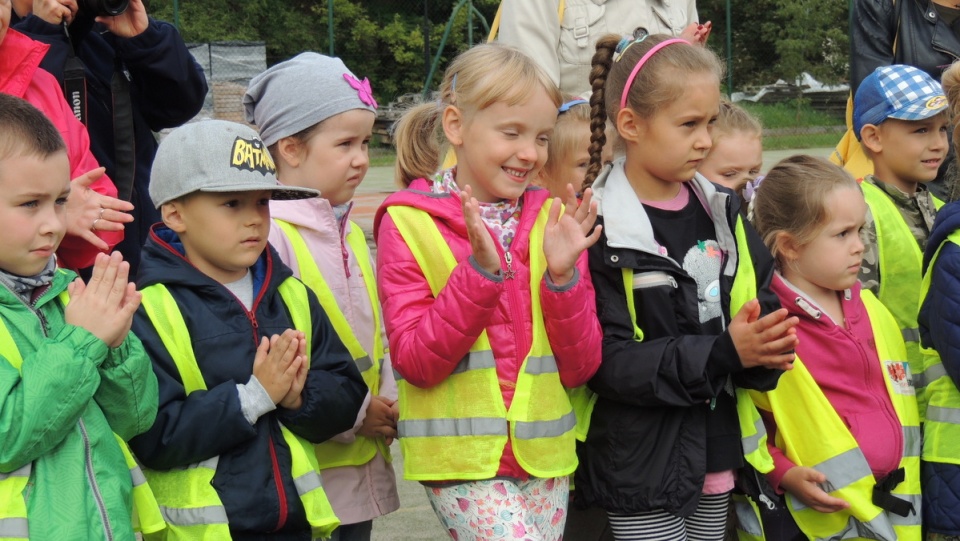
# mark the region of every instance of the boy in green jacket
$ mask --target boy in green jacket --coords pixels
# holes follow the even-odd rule
[[[69,163],[64,143],[55,127],[37,109],[20,99],[0,93],[0,539],[69,540],[134,540],[132,517],[134,483],[118,437],[126,440],[150,428],[157,410],[157,381],[140,341],[129,330],[141,296],[128,280],[129,265],[118,254],[97,256],[90,281],[84,285],[72,272],[56,268],[55,252],[65,233],[64,208],[71,191]]]

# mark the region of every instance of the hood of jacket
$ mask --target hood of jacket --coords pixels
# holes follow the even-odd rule
[[[36,41],[9,27],[0,47],[0,90],[6,93],[20,97],[23,97],[50,45]]]

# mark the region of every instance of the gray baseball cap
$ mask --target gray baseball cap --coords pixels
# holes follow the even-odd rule
[[[256,132],[246,125],[220,120],[203,120],[179,127],[168,134],[160,143],[152,168],[149,191],[152,202],[158,208],[165,203],[193,192],[218,192],[271,191],[271,199],[290,200],[318,197],[320,192],[312,189],[281,185],[276,178],[276,169],[270,153]]]

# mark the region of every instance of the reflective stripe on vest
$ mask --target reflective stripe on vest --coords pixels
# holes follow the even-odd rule
[[[372,359],[351,328],[333,293],[320,270],[299,230],[292,223],[274,219],[290,243],[299,269],[300,278],[316,295],[335,331],[350,353],[372,395],[378,395],[380,387],[380,373],[384,355],[384,346],[381,333],[380,310],[375,277],[370,260],[368,247],[362,230],[355,222],[350,222],[351,229],[346,239],[360,268],[372,310],[374,329],[374,349]],[[316,456],[321,469],[345,466],[357,466],[369,463],[379,450],[386,460],[390,461],[389,448],[382,437],[375,439],[357,435],[351,444],[340,443],[332,440],[316,445]]]
[[[516,461],[531,475],[547,478],[571,474],[576,467],[575,436],[577,416],[561,383],[544,325],[539,293],[546,266],[541,247],[550,204],[546,203],[541,209],[530,235],[530,289],[533,329],[531,348],[520,369],[510,410],[506,411],[496,371],[496,363],[486,330],[482,333],[451,375],[438,385],[425,389],[416,387],[402,379],[398,380],[400,411],[399,434],[405,460],[405,478],[413,480],[464,480],[489,479],[495,475],[509,434]],[[432,218],[425,212],[409,207],[392,206],[388,212],[418,263],[436,298],[458,263]]]
[[[0,473],[0,540],[23,538],[28,538],[28,527],[25,503],[23,499],[23,492],[28,483],[32,467],[32,462],[8,474]],[[123,439],[114,434],[123,455],[131,476],[133,506],[131,519],[135,531],[146,533],[155,533],[163,530],[166,526],[155,498],[129,448]],[[23,362],[23,358],[5,323],[0,317],[0,350],[11,365],[19,371]],[[65,291],[57,296],[64,306],[69,302],[69,294]]]
[[[921,347],[926,368],[927,384],[926,396],[927,402],[926,418],[923,427],[923,448],[922,457],[924,461],[954,464],[960,465],[960,392],[953,380],[946,372],[938,352],[931,347]],[[928,265],[921,286],[920,300],[922,304],[929,291],[932,274],[941,252],[949,242],[960,246],[960,230],[956,230],[949,235],[938,248]]]
[[[169,525],[168,539],[230,539],[226,513],[212,482],[218,463],[218,456],[207,460],[181,468],[164,471],[144,470]],[[142,304],[160,339],[176,365],[186,394],[207,389],[205,381],[197,363],[190,336],[179,307],[167,288],[161,284],[155,284],[142,290]],[[290,432],[286,427],[280,425],[284,441],[289,448],[291,459],[291,473],[314,537],[327,538],[339,524],[323,490],[318,467],[312,444]],[[306,350],[312,352],[312,328],[306,287],[294,278],[287,278],[278,289],[293,321],[293,327],[306,334]]]
[[[926,388],[930,380],[926,372],[926,362],[919,350],[919,332],[917,326],[917,315],[919,311],[919,299],[914,292],[920,288],[922,276],[922,252],[896,204],[881,188],[864,181],[861,185],[866,200],[874,219],[878,245],[880,286],[878,297],[895,318],[904,339],[921,418],[925,418],[926,400]],[[933,197],[936,210],[944,203]]]
[[[916,402],[906,370],[900,370],[906,363],[906,353],[900,340],[896,321],[870,291],[862,290],[861,296],[869,318],[886,387],[903,431],[903,455],[899,466],[907,473],[905,479],[890,492],[895,496],[913,503],[915,513],[901,517],[875,506],[872,499],[874,486],[877,482],[857,443],[844,422],[836,412],[800,358],[796,359],[793,369],[782,375],[775,390],[764,393],[751,391],[751,396],[762,409],[772,412],[777,424],[777,445],[795,465],[813,468],[828,477],[823,487],[830,495],[848,501],[849,509],[826,514],[807,507],[787,493],[787,506],[801,530],[811,539],[845,539],[851,537],[892,541],[920,540],[922,511],[920,503],[919,454],[921,438]]]
[[[731,503],[737,516],[736,527],[737,537],[739,541],[764,541],[765,538],[758,506],[751,499],[744,495],[734,492]]]

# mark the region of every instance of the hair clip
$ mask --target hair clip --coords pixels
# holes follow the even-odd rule
[[[455,94],[456,90],[456,86],[458,73],[454,73],[451,83],[451,94]]]
[[[361,81],[354,76],[348,73],[344,73],[343,76],[350,86],[358,92],[358,98],[365,104],[377,110],[378,105],[372,94],[372,89],[368,78],[365,78]]]
[[[627,36],[621,39],[615,50],[614,62],[619,61],[627,50],[634,44],[642,42],[651,34],[643,27],[637,27],[631,36]]]
[[[558,110],[558,114],[562,114],[567,112],[571,108],[577,105],[583,104],[587,104],[588,102],[587,100],[580,98],[574,99],[564,103],[560,106]]]

